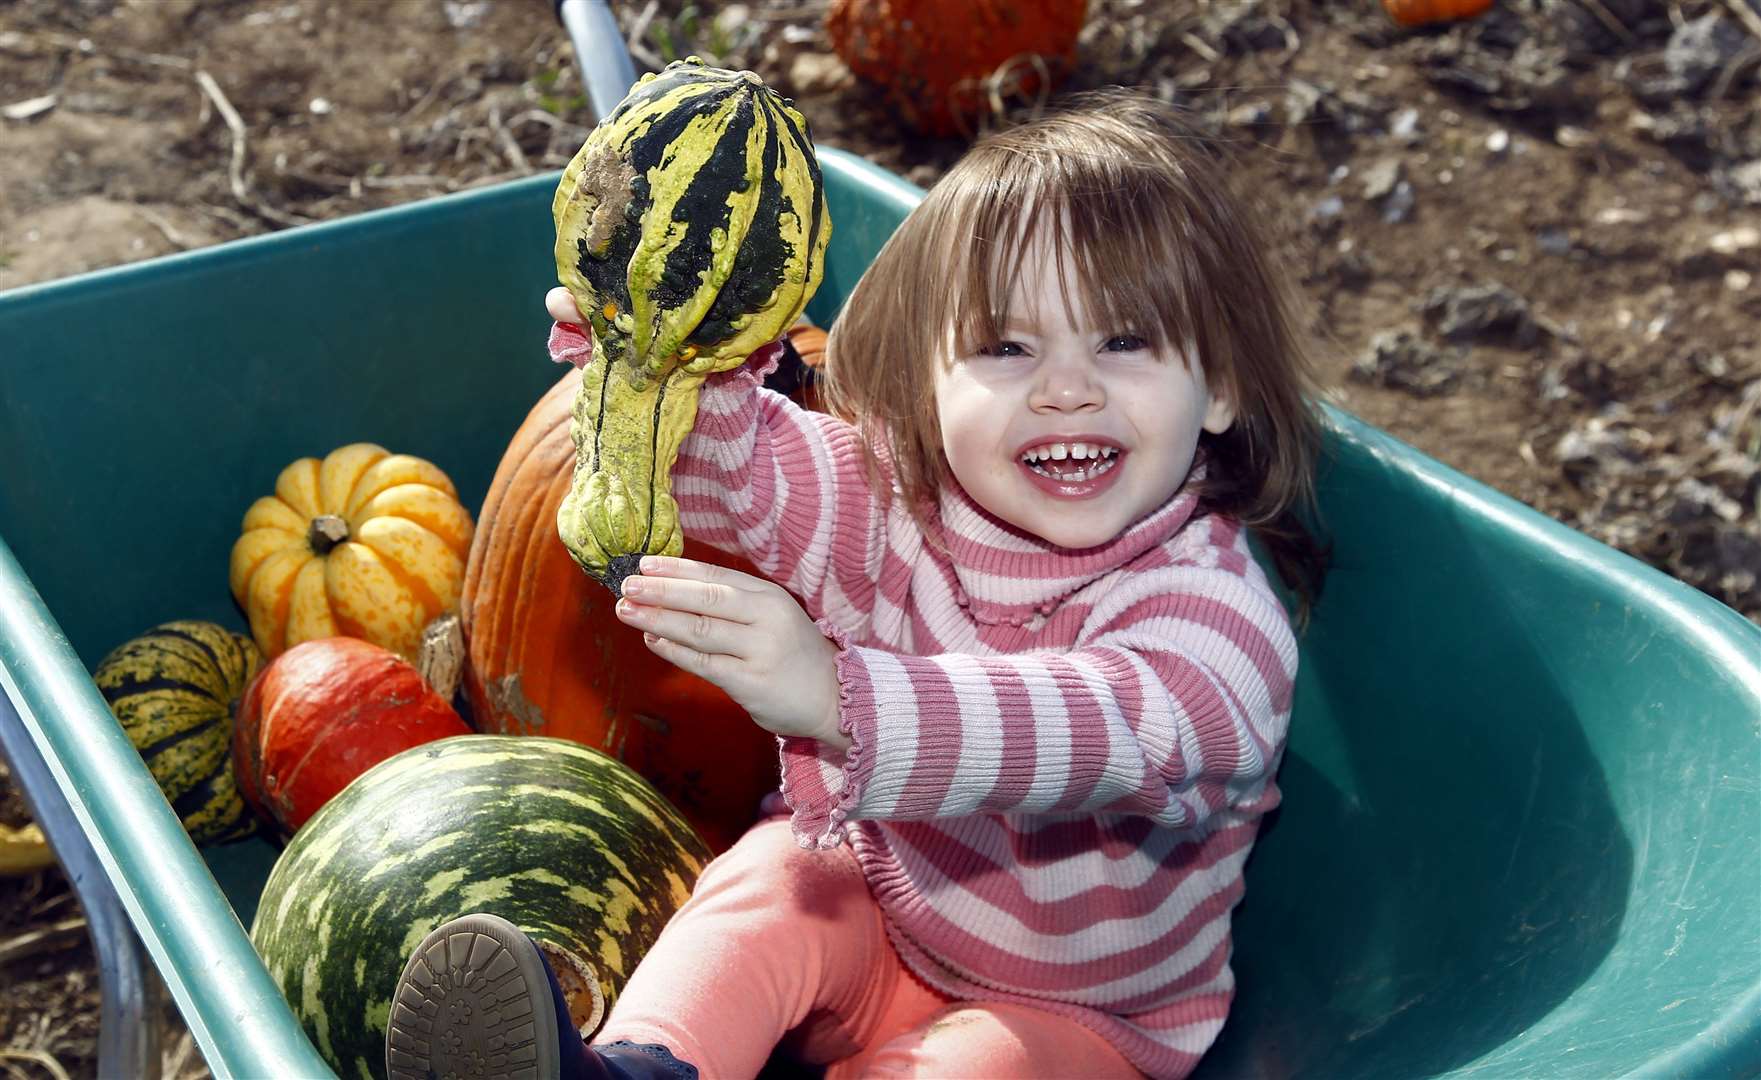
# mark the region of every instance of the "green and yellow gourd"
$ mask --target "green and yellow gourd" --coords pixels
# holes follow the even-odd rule
[[[116,648],[100,662],[93,675],[96,684],[194,842],[205,845],[240,838],[256,831],[256,820],[237,788],[231,753],[232,730],[238,702],[264,662],[252,639],[209,622],[176,621],[163,624]]]
[[[588,321],[594,347],[576,400],[571,431],[577,452],[573,483],[558,512],[559,534],[581,568],[616,592],[644,554],[679,554],[683,541],[669,475],[680,445],[694,423],[698,388],[709,374],[739,366],[751,352],[781,335],[797,319],[822,278],[824,251],[831,232],[821,175],[803,116],[750,72],[710,68],[694,56],[645,77],[595,129],[565,171],[554,198],[557,274]]]

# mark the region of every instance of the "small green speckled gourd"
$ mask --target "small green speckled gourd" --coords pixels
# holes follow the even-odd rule
[[[99,664],[92,677],[195,844],[228,842],[257,832],[257,825],[238,788],[230,747],[238,702],[263,665],[263,656],[251,638],[206,621],[184,620],[164,623],[112,650]]]
[[[805,119],[752,73],[710,68],[693,56],[643,78],[586,140],[559,182],[553,205],[558,276],[589,323],[594,346],[574,408],[572,432],[577,453],[573,483],[558,512],[559,534],[582,569],[617,592],[644,554],[678,554],[683,541],[668,474],[695,419],[698,387],[709,374],[736,367],[754,350],[778,337],[797,319],[821,280],[830,227],[822,180]]]

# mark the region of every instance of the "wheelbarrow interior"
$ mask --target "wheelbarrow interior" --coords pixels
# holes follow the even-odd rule
[[[1492,491],[1339,412],[1329,412],[1329,453],[1319,491],[1334,564],[1308,630],[1282,784],[1286,799],[1264,828],[1237,916],[1234,1015],[1201,1076],[1751,1075],[1761,1067],[1761,632],[1711,600]],[[4,688],[33,729],[210,1062],[234,1072],[293,1072],[300,1030],[242,937],[276,851],[261,839],[204,850],[206,871],[83,674],[116,644],[163,620],[192,617],[245,627],[227,591],[228,552],[244,510],[288,461],[363,439],[435,460],[478,507],[508,439],[557,373],[545,357],[541,295],[552,282],[551,175],[21,290],[0,298],[0,532],[28,583],[5,595]],[[919,192],[852,155],[823,152],[834,230],[826,278],[808,314],[825,324]]]

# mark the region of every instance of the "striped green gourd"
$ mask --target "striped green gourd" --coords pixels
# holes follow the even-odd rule
[[[205,845],[240,838],[256,831],[257,823],[237,788],[230,748],[238,701],[264,661],[252,639],[209,622],[173,620],[117,647],[100,662],[92,677],[194,842]]]
[[[681,442],[694,423],[698,387],[709,374],[734,367],[793,324],[820,283],[830,229],[822,179],[805,118],[751,72],[711,68],[693,56],[644,77],[589,136],[562,176],[553,201],[557,274],[588,322],[594,345],[575,404],[572,429],[577,455],[573,483],[558,512],[559,533],[579,566],[616,591],[643,554],[678,554],[683,545],[669,475]]]
[[[252,941],[318,1050],[342,1077],[379,1077],[384,1071],[384,1044],[393,987],[411,950],[435,927],[464,913],[489,912],[510,920],[536,940],[559,974],[584,1035],[596,1028],[638,961],[691,890],[711,852],[664,798],[633,772],[604,754],[570,741],[530,736],[463,735],[412,748],[372,767],[322,807],[295,836],[278,859],[264,888],[251,932]]]

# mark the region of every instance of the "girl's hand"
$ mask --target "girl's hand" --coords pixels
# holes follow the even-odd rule
[[[558,286],[548,292],[545,299],[546,310],[554,321],[583,326],[587,324],[580,312],[572,296],[565,287]]]
[[[841,750],[851,743],[839,730],[839,686],[836,673],[837,650],[787,591],[769,581],[713,564],[679,558],[644,556],[640,574],[626,578],[616,612],[621,621],[644,631],[644,641],[655,654],[717,685],[746,710],[760,726],[777,735],[815,738]]]

